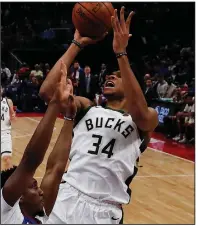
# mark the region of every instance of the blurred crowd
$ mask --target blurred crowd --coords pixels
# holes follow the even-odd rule
[[[142,40],[143,46],[137,46],[136,53],[135,49],[139,42],[135,39],[133,40],[135,44],[128,51],[129,56],[141,51],[141,59],[142,65],[138,68],[142,69],[140,79],[144,85],[141,84],[146,99],[149,106],[156,100],[180,104],[181,107],[175,115],[169,115],[164,118],[164,131],[167,136],[181,143],[193,143],[194,139],[195,115],[194,111],[195,91],[195,54],[193,38],[193,24],[189,21],[193,21],[193,14],[187,12],[193,12],[193,5],[161,3],[132,3],[114,3],[114,7],[119,6],[124,4],[129,12],[131,4],[138,15],[140,22],[136,22],[135,34],[142,34],[138,37]],[[73,27],[71,19],[73,4],[59,3],[8,3],[2,4],[1,12],[2,16],[2,24],[1,29],[3,45],[2,47],[6,53],[16,48],[30,48],[37,49],[41,47],[46,50],[54,45],[55,49],[62,47],[65,52],[73,37]],[[5,89],[6,95],[12,99],[18,111],[27,112],[44,112],[46,108],[45,103],[41,100],[38,94],[39,90],[51,67],[49,62],[55,62],[46,51],[45,58],[42,63],[35,62],[35,58],[23,58],[22,61],[27,61],[27,63],[20,63],[20,67],[15,67],[9,68],[7,61],[1,63],[1,82]],[[108,74],[113,71],[108,68],[115,68],[115,65],[110,65],[111,60],[103,63],[99,59],[99,55],[105,52],[95,54],[95,51],[103,51],[92,47],[93,52],[87,51],[87,55],[83,55],[82,59],[74,62],[68,72],[68,76],[72,80],[75,94],[89,98],[97,104],[105,104],[105,97],[102,95],[103,85]],[[105,43],[110,46],[112,41],[107,39]],[[98,63],[93,68],[93,61]],[[107,58],[112,58],[107,52]],[[91,60],[90,53],[94,56]],[[182,32],[185,27],[186,33]]]

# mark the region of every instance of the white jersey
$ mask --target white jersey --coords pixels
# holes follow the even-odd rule
[[[1,101],[1,132],[10,131],[11,129],[10,113],[10,108],[8,104],[7,98],[2,98]]]
[[[2,190],[1,188],[1,224],[38,224],[37,222],[38,220],[41,224],[45,224],[48,219],[48,217],[49,216],[45,215],[42,217],[36,217],[36,220],[25,218],[21,212],[21,210],[19,204],[19,200],[15,203],[13,207],[9,206],[6,202],[3,197]]]
[[[136,163],[137,158],[139,157],[141,153],[140,148],[141,142],[137,128],[130,115],[107,108],[98,107],[90,107],[87,112],[84,113],[84,117],[80,120],[74,129],[74,133],[70,156],[71,161],[67,172],[63,176],[63,180],[67,181],[68,183],[83,193],[91,197],[105,201],[115,202],[121,204],[127,204],[130,200],[130,192],[129,185],[137,172]]]

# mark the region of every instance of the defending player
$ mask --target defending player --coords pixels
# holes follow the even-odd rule
[[[54,205],[61,180],[63,174],[65,169],[69,154],[72,138],[73,118],[75,117],[76,109],[72,96],[73,88],[70,81],[66,86],[66,68],[62,71],[61,80],[57,85],[57,89],[49,105],[45,115],[39,124],[27,146],[19,166],[6,171],[1,174],[1,186],[3,187],[1,191],[1,224],[35,224],[46,223],[49,215]],[[38,187],[37,182],[33,177],[37,167],[41,164],[51,139],[52,134],[56,118],[60,111],[65,114],[65,121],[60,134],[55,145],[55,146],[48,159],[46,171],[40,187]]]
[[[12,167],[12,146],[11,127],[11,121],[15,119],[15,113],[13,108],[13,104],[12,100],[7,98],[8,97],[3,96],[3,89],[1,86],[1,156],[3,164],[3,169],[8,169]]]
[[[118,60],[120,71],[114,73],[108,76],[104,86],[104,94],[107,99],[106,109],[99,106],[92,107],[92,103],[88,99],[81,97],[76,97],[76,104],[78,108],[78,112],[70,156],[71,160],[67,173],[62,177],[66,182],[60,191],[58,196],[65,208],[58,208],[59,203],[56,204],[48,222],[53,223],[65,222],[67,224],[117,224],[122,222],[122,204],[127,204],[130,200],[130,192],[129,185],[137,172],[136,160],[145,149],[144,142],[142,142],[139,130],[145,134],[153,131],[158,123],[157,114],[154,109],[148,107],[140,87],[129,65],[126,49],[130,35],[129,31],[131,20],[133,14],[131,12],[125,23],[124,16],[124,9],[122,6],[119,22],[116,9],[112,20],[112,24],[114,32],[113,49]],[[60,58],[64,61],[68,68],[80,50],[79,46],[83,47],[90,43],[94,42],[88,38],[81,37],[77,30],[73,38],[79,43],[76,45],[72,43],[67,52]],[[41,96],[46,100],[50,100],[53,93],[53,87],[58,79],[55,73],[60,62],[58,61],[49,74],[40,91]]]

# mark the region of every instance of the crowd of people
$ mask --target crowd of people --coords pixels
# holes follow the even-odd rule
[[[169,137],[181,143],[194,142],[194,103],[195,94],[194,61],[194,51],[192,46],[182,46],[178,40],[176,45],[174,42],[172,46],[162,46],[159,50],[158,55],[153,58],[150,56],[144,56],[144,85],[143,89],[148,105],[151,106],[154,99],[158,99],[175,103],[184,103],[192,105],[189,109],[187,106],[183,109],[183,104],[178,114],[165,117],[164,122],[165,134]],[[5,88],[7,96],[11,98],[19,111],[28,112],[44,112],[46,109],[46,105],[40,98],[38,94],[42,84],[50,70],[50,65],[46,63],[35,64],[34,68],[29,68],[26,63],[22,64],[21,68],[13,73],[2,62],[1,71],[1,81]],[[93,73],[91,66],[85,65],[83,68],[78,61],[75,61],[68,72],[74,88],[74,94],[78,96],[84,96],[95,102],[102,105],[105,104],[105,97],[102,95],[104,82],[109,73],[108,67],[105,63],[101,64],[100,69]],[[174,124],[176,129],[170,129]],[[188,111],[188,117],[186,114]]]

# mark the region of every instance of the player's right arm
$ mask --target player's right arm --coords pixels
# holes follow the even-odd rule
[[[48,159],[47,165],[46,167],[46,171],[41,184],[41,189],[43,190],[44,194],[44,201],[45,211],[48,216],[49,216],[53,208],[58,192],[62,177],[65,171],[66,165],[68,160],[71,147],[72,139],[73,124],[73,120],[67,120],[70,119],[74,119],[76,114],[77,109],[74,100],[73,95],[70,99],[70,100],[69,104],[66,109],[65,115],[67,118],[65,121],[59,136],[55,145]]]
[[[61,60],[62,60],[68,69],[69,69],[76,56],[77,56],[80,51],[80,48],[76,45],[72,43],[68,49],[64,54],[56,63],[49,73],[47,77],[44,81],[39,92],[40,96],[44,99],[44,101],[48,103],[51,99],[54,93],[56,86],[57,82],[59,81],[60,77],[57,72],[60,68]],[[85,37],[81,37],[81,36],[77,30],[76,31],[74,35],[74,39],[83,47],[84,47],[90,44],[94,44],[99,41],[103,39],[106,35],[106,33],[101,37],[97,39],[92,40],[91,38]],[[77,100],[80,101],[80,100],[81,99]]]
[[[68,90],[64,88],[62,84],[66,83],[66,77],[62,75],[63,73],[61,72],[61,79],[57,85],[57,89],[53,96],[52,100],[50,102],[47,110],[43,118],[40,122],[26,148],[21,161],[19,165],[12,175],[9,178],[5,184],[2,191],[3,197],[8,205],[13,206],[16,202],[21,196],[29,184],[29,182],[32,178],[37,168],[42,162],[45,154],[50,142],[55,122],[58,114],[62,108],[61,106],[66,104],[68,99],[69,94]],[[61,67],[64,67],[63,63]],[[65,71],[66,74],[66,68]]]

